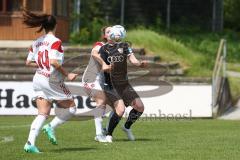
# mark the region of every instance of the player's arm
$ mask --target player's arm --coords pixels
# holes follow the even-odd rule
[[[33,67],[37,68],[38,66],[36,62],[34,61],[28,60],[26,60],[25,64],[27,64],[25,65],[29,67]]]
[[[29,50],[28,56],[26,61],[25,64],[26,66],[31,67],[36,67],[37,69],[38,66],[34,59],[34,56],[32,46],[30,46],[28,50]]]
[[[97,61],[99,62],[97,63],[100,63],[102,65],[107,65],[101,57],[101,56],[98,52],[100,51],[98,50],[93,48],[92,53],[93,58]]]
[[[128,58],[130,62],[134,65],[138,67],[144,68],[147,67],[147,63],[148,65],[147,61],[143,60],[144,61],[139,61],[135,56],[133,53],[129,53],[131,54],[128,54]]]
[[[57,41],[53,43],[51,47],[51,53],[49,54],[50,64],[52,66],[64,76],[67,77],[68,80],[72,81],[76,78],[78,74],[73,73],[69,73],[64,69],[62,65],[62,64],[58,61],[62,59],[64,53],[62,47],[61,41]]]
[[[101,55],[104,56],[106,55],[103,50],[102,47],[97,49],[95,46],[92,51],[92,55],[94,59],[98,61],[102,67],[102,70],[108,72],[111,70],[111,65],[106,64],[106,63],[101,56]]]
[[[68,80],[73,81],[77,76],[77,74],[73,73],[68,73],[64,68],[58,61],[57,59],[50,59],[50,64],[64,76],[68,78]]]
[[[67,77],[69,73],[63,68],[61,64],[60,65],[57,59],[50,59],[50,64],[63,75]]]

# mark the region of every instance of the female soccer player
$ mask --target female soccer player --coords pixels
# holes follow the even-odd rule
[[[105,95],[100,86],[101,76],[100,78],[100,73],[102,70],[106,71],[110,69],[110,67],[103,62],[98,53],[100,48],[108,41],[109,37],[110,27],[103,27],[102,30],[102,42],[96,42],[91,52],[91,55],[89,63],[83,75],[82,81],[84,84],[86,91],[90,97],[92,97],[96,102],[96,107],[93,113],[94,113],[94,117],[96,133],[95,140],[101,142],[106,142],[105,136],[103,135],[102,130],[103,132],[102,123],[102,117],[105,111],[106,107],[106,99]],[[101,67],[102,64],[102,69]]]
[[[42,127],[50,112],[53,100],[57,102],[61,114],[56,116],[51,122],[43,127],[43,130],[47,135],[49,139],[52,144],[57,144],[57,142],[54,133],[54,128],[59,125],[63,123],[70,118],[76,111],[75,104],[71,93],[64,83],[64,77],[71,81],[76,78],[77,74],[72,73],[68,73],[62,66],[64,58],[64,53],[62,45],[61,40],[55,37],[56,25],[56,20],[54,16],[45,14],[36,14],[31,12],[27,10],[23,10],[23,23],[32,28],[39,28],[38,32],[44,30],[45,34],[34,41],[29,50],[29,53],[26,61],[26,65],[32,67],[37,67],[36,72],[33,79],[33,88],[36,94],[36,102],[38,110],[38,115],[34,120],[31,125],[29,136],[27,142],[24,147],[24,151],[32,153],[40,153],[39,149],[35,145],[35,140],[39,133],[40,128]]]
[[[107,72],[106,70],[104,73],[104,90],[107,97],[110,102],[114,105],[115,111],[110,118],[109,126],[108,127],[106,139],[108,142],[112,142],[112,134],[115,128],[119,122],[125,111],[125,107],[130,105],[134,108],[129,112],[129,116],[126,122],[123,127],[123,129],[127,135],[129,140],[136,140],[132,133],[130,128],[135,121],[140,117],[144,110],[144,106],[141,100],[138,95],[129,83],[127,76],[127,59],[134,65],[140,67],[147,67],[147,61],[141,61],[137,60],[132,51],[129,47],[129,44],[125,42],[121,42],[121,38],[114,37],[114,25],[111,29],[109,34],[112,39],[112,41],[101,47],[99,52],[102,58],[107,65],[111,65],[111,70]],[[119,33],[118,36],[123,34]]]

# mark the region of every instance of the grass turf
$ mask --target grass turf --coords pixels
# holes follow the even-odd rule
[[[73,160],[86,159],[129,159],[133,160],[156,159],[161,159],[165,160],[170,159],[185,160],[194,159],[214,159],[218,160],[223,159],[239,159],[240,157],[239,151],[240,145],[239,141],[240,133],[239,131],[240,121],[229,121],[205,119],[201,120],[197,119],[187,120],[143,120],[138,121],[133,127],[133,131],[137,139],[133,142],[127,141],[125,136],[120,127],[121,123],[116,129],[114,135],[115,136],[114,143],[110,144],[98,143],[93,140],[95,131],[94,128],[94,124],[92,120],[84,121],[70,121],[56,129],[56,133],[59,145],[55,146],[51,145],[43,133],[40,134],[37,140],[37,145],[43,153],[41,154],[31,154],[23,152],[23,147],[27,139],[30,125],[34,117],[12,116],[2,116],[0,119],[0,160],[6,159],[37,160],[43,159],[54,160],[64,160],[69,159]],[[3,137],[13,137],[13,141],[5,142]]]

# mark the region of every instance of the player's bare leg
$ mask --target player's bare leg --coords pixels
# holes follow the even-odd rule
[[[75,114],[76,110],[75,104],[73,99],[69,99],[71,100],[67,100],[57,101],[58,108],[56,110],[56,115],[52,121],[48,124],[46,124],[43,128],[44,133],[47,134],[49,140],[52,144],[56,145],[57,143],[57,141],[54,133],[54,129],[58,126],[62,124],[72,117]]]
[[[38,136],[40,129],[44,123],[48,116],[50,112],[51,108],[51,103],[48,101],[42,98],[38,98],[36,101],[37,106],[38,110],[38,114],[36,118],[34,120],[31,125],[30,131],[27,143],[25,144],[24,149],[27,152],[34,153],[38,153],[40,152],[36,146],[35,145],[35,141],[37,136]]]

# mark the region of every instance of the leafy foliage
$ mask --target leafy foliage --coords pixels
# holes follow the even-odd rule
[[[73,32],[70,37],[70,42],[73,43],[77,43],[86,44],[91,43],[99,39],[101,34],[101,29],[106,23],[104,19],[104,12],[102,9],[101,4],[102,6],[101,1],[97,0],[85,0],[81,1],[81,11],[80,15],[75,14],[77,13],[72,13],[72,21],[76,20],[76,19],[80,18],[80,29],[79,33]]]
[[[225,13],[224,11],[225,26],[228,28],[235,29],[233,30],[240,31],[240,13],[239,15],[240,1],[238,0],[224,0],[224,7]]]

